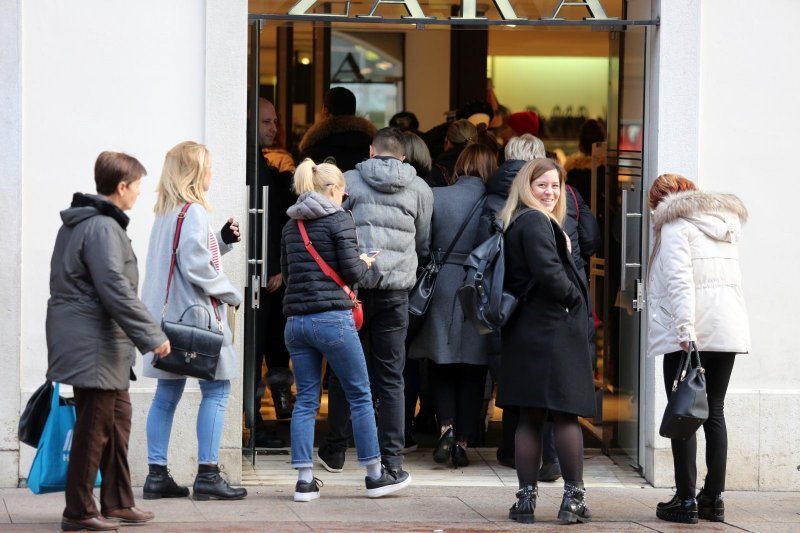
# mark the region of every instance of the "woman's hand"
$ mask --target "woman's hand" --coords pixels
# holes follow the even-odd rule
[[[163,358],[170,354],[171,346],[169,340],[164,342],[164,343],[153,350],[153,353],[160,358]]]
[[[361,253],[363,254],[360,254],[359,258],[366,263],[368,268],[371,268],[376,259],[373,257],[368,256],[366,253]]]
[[[689,341],[684,341],[680,343],[680,346],[683,351],[689,351],[690,343]]]
[[[226,244],[230,244],[241,241],[241,236],[238,222],[235,218],[231,217],[223,227],[220,232],[222,240]]]
[[[281,287],[282,283],[282,274],[278,273],[268,278],[266,288],[269,293],[275,292]]]

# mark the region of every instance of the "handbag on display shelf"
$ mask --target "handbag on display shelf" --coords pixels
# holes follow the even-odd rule
[[[332,279],[338,286],[342,288],[347,295],[354,303],[353,312],[353,317],[356,330],[360,330],[363,324],[363,308],[361,303],[354,292],[344,281],[321,257],[310,241],[303,220],[298,219],[297,224],[305,245],[307,249],[325,275]]]
[[[426,315],[434,291],[439,271],[446,262],[474,214],[484,203],[486,196],[484,195],[476,202],[462,223],[455,236],[450,243],[443,256],[439,260],[433,252],[428,264],[424,266],[418,275],[414,286],[409,293],[408,313],[412,315],[419,317]]]
[[[35,494],[40,494],[64,491],[66,486],[66,481],[74,428],[76,420],[76,412],[74,403],[62,402],[59,396],[59,383],[55,383],[50,392],[49,413],[37,447],[37,451],[28,475],[27,484],[30,490]],[[99,487],[101,483],[101,475],[99,469],[95,479],[95,487]],[[45,385],[48,389],[52,386],[48,381]]]
[[[686,439],[692,436],[707,419],[709,414],[709,409],[706,391],[706,381],[697,346],[692,341],[687,351],[683,352],[680,364],[676,373],[671,392],[662,420],[659,432],[661,436],[672,439]]]
[[[184,310],[177,322],[170,322],[165,319],[182,225],[187,211],[191,204],[187,203],[182,209],[178,216],[171,257],[165,300],[162,310],[162,328],[170,341],[171,351],[166,357],[161,358],[154,354],[152,364],[155,368],[176,374],[207,380],[214,380],[223,342],[223,327],[216,298],[209,297],[215,314],[216,324],[212,326],[211,313],[200,303],[191,305]],[[194,308],[198,308],[205,312],[207,319],[204,324],[198,325],[183,321],[187,314]]]

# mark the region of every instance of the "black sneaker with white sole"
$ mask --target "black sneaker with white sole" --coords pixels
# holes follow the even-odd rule
[[[372,498],[377,498],[399,491],[411,483],[411,475],[400,467],[394,469],[390,469],[383,465],[381,475],[378,479],[374,479],[367,477],[365,479],[367,497]]]
[[[297,481],[294,496],[294,501],[299,502],[308,502],[312,500],[320,498],[320,487],[323,486],[323,482],[317,478],[313,478],[311,482],[307,482],[299,480]]]
[[[345,459],[345,450],[333,450],[324,444],[318,448],[317,458],[322,466],[329,472],[334,473],[338,473],[342,472]]]

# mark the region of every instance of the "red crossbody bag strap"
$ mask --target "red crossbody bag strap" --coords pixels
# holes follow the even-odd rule
[[[342,288],[351,300],[356,301],[357,299],[356,295],[344,281],[321,257],[312,244],[309,238],[303,221],[298,219],[297,224],[305,245],[307,249],[324,274],[331,278],[336,284]]]
[[[167,286],[164,304],[162,310],[162,319],[165,317],[174,269],[176,261],[182,226],[187,212],[192,203],[186,203],[178,214],[171,255]],[[221,329],[221,321],[218,309],[218,303],[214,297],[210,297],[211,303],[214,309],[216,320]]]

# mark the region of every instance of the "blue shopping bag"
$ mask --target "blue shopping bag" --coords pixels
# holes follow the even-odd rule
[[[59,384],[55,382],[51,402],[51,409],[41,436],[35,457],[29,473],[27,483],[32,492],[36,494],[64,491],[65,487],[74,426],[76,421],[76,413],[74,405],[60,405],[59,396]],[[101,476],[98,470],[95,486],[101,486]]]

